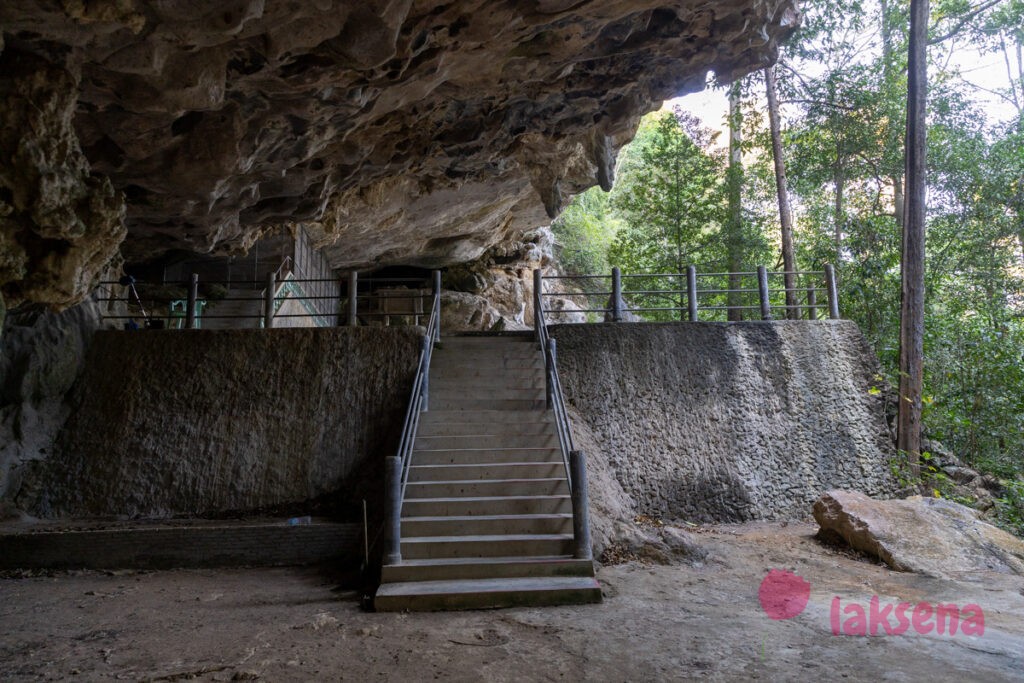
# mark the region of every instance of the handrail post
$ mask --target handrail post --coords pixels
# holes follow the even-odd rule
[[[347,325],[353,327],[358,324],[357,317],[357,301],[358,271],[351,271],[348,275],[348,300]]]
[[[432,274],[432,292],[433,296],[432,303],[432,309],[436,308],[436,311],[432,310],[432,313],[436,313],[436,321],[434,333],[434,339],[431,341],[440,342],[440,305],[441,283],[441,270],[434,270]]]
[[[622,319],[622,307],[621,270],[617,267],[612,268],[612,322],[620,322]]]
[[[807,288],[807,300],[808,320],[817,320],[816,299],[816,291],[813,284]]]
[[[557,347],[555,338],[548,338],[545,361],[546,401],[547,408],[552,409],[554,405],[554,394],[555,388],[553,375],[554,375],[556,365]]]
[[[769,294],[767,270],[765,266],[761,265],[757,269],[761,315],[761,319],[765,321],[772,320]]]
[[[267,277],[267,283],[264,295],[264,328],[269,329],[273,327],[274,319],[274,304],[276,285],[276,278],[274,272],[270,272]]]
[[[834,267],[831,263],[824,266],[825,271],[826,285],[829,301],[829,311],[831,319],[840,319],[839,313],[837,287]]]
[[[194,329],[196,326],[196,311],[198,295],[198,279],[199,277],[197,273],[192,273],[190,283],[187,299],[185,315],[185,329]]]
[[[423,374],[421,385],[421,412],[428,412],[429,392],[429,366]],[[433,342],[434,341],[429,333],[422,338],[421,349],[423,356],[425,360],[429,359]]]
[[[541,269],[539,268],[533,270],[533,290],[534,318],[535,337],[539,344],[541,337],[540,329],[542,322],[542,313],[541,309],[543,301],[542,298],[543,278]]]
[[[589,496],[586,472],[585,457],[582,451],[575,450],[570,452],[571,499],[573,516],[574,558],[584,560],[593,560],[593,555],[589,519]]]
[[[401,536],[400,527],[401,523],[402,489],[402,460],[397,456],[387,456],[386,461],[386,540],[386,550],[384,560],[384,565],[395,565],[401,563]]]
[[[697,284],[696,279],[696,270],[695,266],[691,265],[687,267],[687,290],[689,314],[689,320],[695,323],[698,319]]]

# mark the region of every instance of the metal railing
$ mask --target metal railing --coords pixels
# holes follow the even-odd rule
[[[338,284],[336,279],[298,278],[290,271],[278,282],[279,270],[268,275],[267,281],[206,280],[201,283],[196,273],[187,281],[166,281],[160,282],[138,281],[128,276],[117,281],[104,281],[100,283],[103,294],[96,300],[106,306],[100,317],[108,321],[126,321],[126,327],[137,327],[140,318],[146,328],[198,329],[204,321],[252,321],[254,327],[275,327],[275,321],[294,318],[303,318],[320,327],[335,325],[338,295],[309,295],[305,290],[320,283]],[[281,312],[283,306],[292,300],[302,306],[303,312]],[[229,312],[219,311],[220,305],[242,302],[240,311]],[[224,294],[213,294],[214,287],[225,288],[229,283],[234,290],[223,289]],[[251,311],[246,311],[245,302],[252,302]],[[326,300],[334,303],[325,307],[321,302]],[[208,288],[202,296],[200,285]],[[255,289],[261,284],[265,284],[262,290]]]
[[[385,526],[386,532],[385,564],[392,565],[401,563],[401,511],[409,474],[409,470],[421,413],[427,411],[429,402],[429,371],[434,345],[440,341],[440,306],[441,274],[439,270],[432,273],[431,305],[425,334],[422,341],[416,373],[404,421],[397,454],[386,459],[386,511]]]
[[[534,273],[534,323],[536,339],[543,353],[545,374],[546,400],[547,407],[554,413],[557,434],[571,496],[573,515],[574,555],[577,559],[592,559],[592,547],[589,528],[589,498],[584,453],[575,449],[569,417],[564,402],[564,395],[557,367],[557,343],[548,333],[542,302],[542,273],[538,268]]]
[[[560,309],[542,305],[537,309],[567,322],[580,321],[578,317],[592,318],[593,314],[602,314],[606,322],[620,322],[639,318],[645,320],[734,320],[751,319],[772,320],[777,313],[786,318],[839,319],[839,312],[835,273],[832,265],[825,265],[823,271],[769,271],[763,266],[748,272],[700,272],[692,265],[680,273],[625,274],[615,267],[610,275],[587,275],[543,276],[541,281],[565,281],[576,291],[540,292],[541,303],[553,299],[571,302],[573,306]]]

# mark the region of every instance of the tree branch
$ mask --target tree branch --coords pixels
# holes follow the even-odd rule
[[[988,0],[988,2],[984,2],[966,14],[946,33],[940,36],[930,39],[927,44],[930,46],[943,42],[948,39],[953,37],[971,21],[980,14],[1004,1],[1002,0]]]

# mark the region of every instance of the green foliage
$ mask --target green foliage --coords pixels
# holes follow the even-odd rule
[[[573,274],[590,274],[605,273],[609,271],[608,252],[615,235],[621,225],[621,220],[609,211],[608,195],[595,187],[577,196],[552,225],[552,230],[560,247],[559,260],[566,272]]]
[[[993,5],[962,0],[935,0],[932,5],[929,80],[928,178],[924,420],[927,430],[975,467],[1003,478],[1007,493],[998,503],[999,520],[1008,528],[1024,531],[1024,152],[1024,75],[1019,57],[1024,45],[1024,0],[1004,0]],[[906,94],[907,2],[866,0],[837,5],[832,0],[804,0],[802,28],[785,47],[776,72],[784,116],[783,144],[796,223],[794,232],[799,270],[818,270],[825,262],[836,265],[842,316],[856,321],[877,351],[889,381],[895,385],[898,352],[904,131]],[[613,264],[628,272],[677,273],[691,263],[704,272],[727,270],[727,240],[740,239],[745,267],[776,263],[778,222],[770,142],[754,76],[746,82],[743,123],[744,155],[741,230],[729,231],[726,157],[712,146],[713,135],[679,111],[646,116],[633,143],[620,154],[618,181],[610,195],[583,195],[564,218],[592,251],[571,266],[578,272],[605,272]],[[949,57],[965,46],[1001,57],[1011,85],[995,93],[1016,109],[1009,121],[989,121],[977,90]],[[625,281],[635,289],[674,288],[676,281]],[[953,490],[935,471],[932,479],[940,493]],[[636,298],[651,307],[681,302]]]

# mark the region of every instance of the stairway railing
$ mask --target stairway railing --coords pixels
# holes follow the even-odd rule
[[[584,453],[575,449],[569,418],[564,401],[564,396],[557,367],[557,343],[548,333],[543,307],[543,278],[541,270],[535,269],[534,274],[534,290],[533,297],[535,334],[543,354],[545,370],[547,407],[553,411],[560,448],[572,499],[575,557],[579,559],[592,559],[592,549],[589,527],[589,498]]]
[[[385,475],[386,481],[386,545],[384,562],[387,566],[401,563],[401,512],[420,415],[428,410],[429,388],[429,371],[434,345],[440,341],[440,307],[441,275],[439,270],[432,273],[432,303],[425,335],[423,339],[411,395],[407,408],[397,454],[387,458]]]

